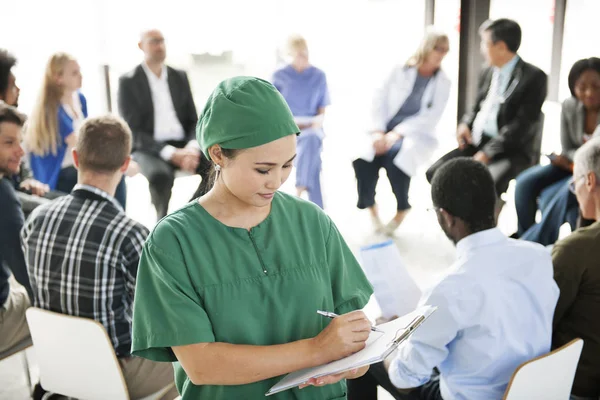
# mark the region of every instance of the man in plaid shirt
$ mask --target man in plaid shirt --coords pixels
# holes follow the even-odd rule
[[[52,311],[96,320],[104,326],[113,345],[124,375],[131,398],[141,398],[160,390],[173,382],[173,371],[170,364],[154,362],[130,356],[132,311],[138,263],[143,245],[149,233],[147,228],[129,218],[114,197],[115,190],[130,162],[131,132],[124,121],[111,115],[87,120],[80,129],[73,155],[74,164],[78,169],[78,183],[70,194],[35,209],[26,222],[21,234],[21,239],[34,295],[34,306]],[[165,398],[173,399],[177,394],[174,388]]]

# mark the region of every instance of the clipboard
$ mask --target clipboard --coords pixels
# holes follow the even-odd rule
[[[383,361],[403,343],[437,308],[433,306],[424,306],[397,319],[378,326],[383,332],[371,332],[364,349],[345,358],[320,366],[308,368],[291,373],[287,375],[270,389],[264,396],[268,396],[296,387],[312,378],[317,378],[328,375],[335,374]]]

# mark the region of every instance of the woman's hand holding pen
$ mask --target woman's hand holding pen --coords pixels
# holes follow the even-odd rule
[[[313,346],[315,353],[319,359],[319,364],[323,364],[343,358],[363,349],[371,331],[371,323],[362,311],[354,311],[332,319],[328,326],[312,339]]]
[[[323,364],[343,358],[362,350],[366,346],[366,342],[371,331],[371,323],[362,311],[354,311],[349,313],[341,315],[332,319],[328,326],[318,335],[312,339],[314,351],[319,360],[319,364]],[[368,366],[332,375],[325,376],[317,379],[312,379],[304,384],[299,386],[301,389],[308,386],[322,386],[335,383],[343,379],[352,379],[357,378],[365,374],[368,370]]]

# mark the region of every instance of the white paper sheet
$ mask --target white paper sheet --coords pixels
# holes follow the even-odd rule
[[[395,315],[403,315],[415,309],[421,296],[421,291],[408,272],[396,244],[391,240],[361,248],[360,253],[361,263],[367,277],[373,286],[375,297],[382,311],[383,318],[390,318]]]

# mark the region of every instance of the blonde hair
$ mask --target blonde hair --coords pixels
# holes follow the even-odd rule
[[[428,55],[433,51],[435,47],[443,42],[446,43],[450,43],[447,35],[433,26],[428,26],[426,32],[414,54],[406,61],[406,66],[411,67],[420,67],[425,61]]]
[[[42,156],[50,152],[56,156],[59,143],[58,120],[57,115],[64,90],[62,86],[57,83],[57,78],[63,74],[66,64],[71,61],[76,61],[73,57],[66,53],[59,52],[51,56],[46,66],[44,78],[41,91],[33,111],[27,123],[25,130],[25,145],[28,151],[38,155]]]
[[[307,42],[301,35],[297,34],[293,34],[288,37],[286,45],[286,51],[288,55],[294,55],[298,52],[302,50],[308,50]]]

